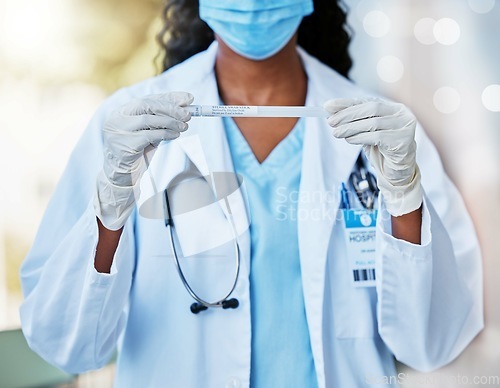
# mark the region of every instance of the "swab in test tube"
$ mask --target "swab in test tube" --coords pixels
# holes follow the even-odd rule
[[[250,106],[228,105],[190,105],[184,108],[190,112],[193,117],[270,117],[327,117],[329,116],[328,112],[321,107],[297,106]]]

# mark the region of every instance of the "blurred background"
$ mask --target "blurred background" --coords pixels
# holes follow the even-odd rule
[[[0,330],[20,328],[18,309],[22,298],[18,274],[19,267],[33,240],[42,215],[72,149],[100,102],[115,90],[158,73],[161,64],[153,62],[158,50],[154,37],[161,27],[161,0],[0,0],[0,164],[4,169],[0,190]],[[500,3],[495,0],[345,0],[349,13],[349,23],[354,33],[351,52],[355,62],[350,77],[359,84],[408,105],[417,116],[439,150],[448,173],[461,192],[476,226],[484,258],[486,328],[460,358],[439,372],[446,375],[500,376],[500,234],[500,152],[500,11]],[[78,386],[112,386],[112,366],[103,371],[79,378]],[[418,379],[404,386],[459,386],[445,379],[434,384],[431,380]],[[477,384],[463,381],[460,386],[495,385],[484,379]]]

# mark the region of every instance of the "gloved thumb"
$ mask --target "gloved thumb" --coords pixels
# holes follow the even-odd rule
[[[336,99],[330,99],[324,103],[323,108],[329,113],[333,115],[349,107],[361,104],[370,101],[375,100],[375,98],[338,98]]]
[[[175,92],[170,92],[163,95],[161,99],[163,99],[167,102],[184,107],[185,106],[189,105],[194,101],[194,97],[191,93],[179,91],[173,91]]]

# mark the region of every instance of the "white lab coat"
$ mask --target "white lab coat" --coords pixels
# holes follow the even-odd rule
[[[21,269],[22,284],[25,300],[21,308],[22,328],[30,346],[48,361],[69,372],[77,373],[104,366],[119,341],[121,345],[117,367],[116,386],[121,387],[249,387],[251,332],[249,281],[250,255],[248,229],[239,236],[243,264],[234,296],[239,299],[240,307],[233,310],[212,309],[194,316],[189,309],[192,300],[179,280],[170,253],[167,231],[163,220],[146,218],[134,212],[125,226],[110,274],[97,273],[93,267],[98,231],[92,204],[95,178],[101,166],[101,126],[111,110],[133,98],[173,90],[189,91],[194,95],[198,104],[213,104],[219,101],[213,69],[217,47],[215,42],[210,48],[161,75],[119,91],[105,101],[92,120],[75,149],[47,210],[34,244]],[[298,230],[304,299],[312,349],[319,387],[360,387],[395,373],[393,357],[418,370],[431,371],[453,360],[483,327],[481,258],[474,229],[458,192],[445,174],[437,152],[420,127],[417,131],[417,160],[422,173],[422,184],[425,191],[421,247],[391,237],[389,217],[381,200],[377,228],[377,287],[353,288],[340,223],[335,221],[338,202],[328,200],[350,173],[360,149],[333,137],[325,119],[309,118],[304,141],[301,192],[298,213],[308,215],[298,219]],[[233,171],[232,163],[221,119],[192,119],[188,131],[175,141],[161,143],[149,169],[159,191],[191,165],[204,175],[212,171]],[[364,91],[300,50],[308,78],[307,105],[319,106],[329,98],[368,95]],[[192,285],[211,295],[223,293],[234,271],[233,261],[228,264],[207,260],[186,264]],[[191,224],[193,230],[217,230],[220,220],[216,217]],[[240,224],[245,224],[246,213],[236,197],[233,215]],[[199,244],[189,233],[178,233],[183,247]]]

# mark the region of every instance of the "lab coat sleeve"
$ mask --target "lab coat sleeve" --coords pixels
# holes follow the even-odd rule
[[[416,137],[418,146],[417,161],[421,171],[424,192],[421,245],[415,245],[391,236],[390,216],[385,209],[383,198],[379,201],[380,207],[378,222],[377,253],[377,313],[379,334],[398,360],[415,369],[426,372],[436,369],[450,362],[458,356],[483,327],[482,270],[480,251],[474,228],[459,193],[445,173],[436,149],[419,125]]]
[[[93,118],[73,151],[64,173],[47,208],[33,245],[20,270],[24,301],[20,309],[23,332],[30,347],[47,361],[70,373],[79,373],[104,366],[114,351],[118,337],[125,323],[127,299],[130,287],[134,265],[134,250],[133,217],[129,219],[122,234],[115,256],[111,274],[98,273],[94,267],[94,259],[98,236],[97,222],[92,203],[96,177],[102,163],[102,147],[101,128],[106,116],[114,105],[127,98],[126,93],[121,92],[109,98],[101,107]]]

